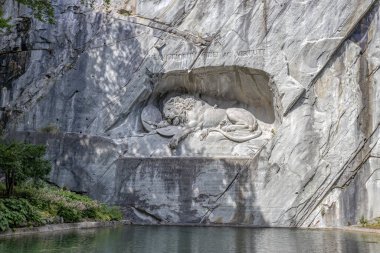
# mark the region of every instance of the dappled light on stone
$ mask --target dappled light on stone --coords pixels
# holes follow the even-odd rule
[[[93,7],[82,5],[80,0],[54,2],[55,24],[47,24],[34,19],[32,13],[16,1],[2,1],[3,9],[16,25],[0,35],[0,131],[7,138],[48,146],[46,157],[54,164],[48,180],[53,184],[86,194],[102,202],[120,205],[126,218],[136,223],[173,224],[225,224],[280,227],[316,227],[345,226],[380,217],[379,185],[380,131],[380,6],[378,0],[202,0],[133,0],[129,1],[113,0],[105,8],[102,1],[95,1]]]

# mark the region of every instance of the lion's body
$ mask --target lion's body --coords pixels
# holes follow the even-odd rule
[[[209,132],[219,132],[228,139],[235,142],[244,142],[256,138],[261,135],[261,131],[258,127],[257,121],[252,113],[242,108],[236,108],[220,109],[215,106],[213,107],[201,100],[188,96],[177,96],[169,99],[164,106],[164,118],[171,124],[183,126],[183,131],[175,135],[170,142],[170,147],[175,148],[181,140],[191,133],[203,129],[202,138],[206,138]],[[254,134],[241,135],[235,136],[229,133],[238,130],[247,130]]]

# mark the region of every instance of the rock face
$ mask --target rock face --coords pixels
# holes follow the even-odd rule
[[[321,227],[354,224],[363,216],[368,219],[380,216],[380,176],[379,115],[380,59],[380,9],[378,0],[303,0],[212,0],[208,1],[186,0],[114,0],[106,9],[99,0],[92,8],[81,5],[79,0],[55,1],[57,23],[53,25],[43,24],[31,18],[29,10],[21,8],[11,0],[5,0],[3,10],[18,23],[12,31],[3,33],[0,40],[1,123],[8,138],[48,144],[48,156],[54,167],[50,178],[53,183],[86,193],[99,200],[122,206],[127,217],[137,222],[160,223],[219,223],[267,226]]]

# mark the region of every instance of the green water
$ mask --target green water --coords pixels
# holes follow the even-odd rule
[[[283,253],[305,252],[310,253],[318,252],[329,253],[341,253],[345,252],[354,253],[361,252],[380,253],[380,235],[374,234],[352,232],[309,230],[285,229],[261,229],[239,228],[205,227],[179,227],[127,226],[125,227],[75,231],[69,232],[47,233],[0,239],[0,252],[13,253],[34,252],[55,253],[89,253],[93,252],[100,253],[116,253],[120,252],[127,253],[131,252],[142,253],[218,253],[237,252],[252,253],[257,252],[270,253],[274,252]]]

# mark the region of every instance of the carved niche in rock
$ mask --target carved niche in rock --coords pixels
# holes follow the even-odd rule
[[[136,130],[135,135],[131,137],[129,155],[134,156],[164,157],[179,156],[224,157],[232,156],[251,157],[262,149],[265,144],[273,137],[273,130],[281,124],[280,114],[278,110],[281,106],[277,89],[269,74],[260,70],[237,66],[210,66],[189,71],[178,70],[149,76],[149,84],[152,89],[151,93],[144,102],[146,106],[140,114],[133,114],[136,124]]]

